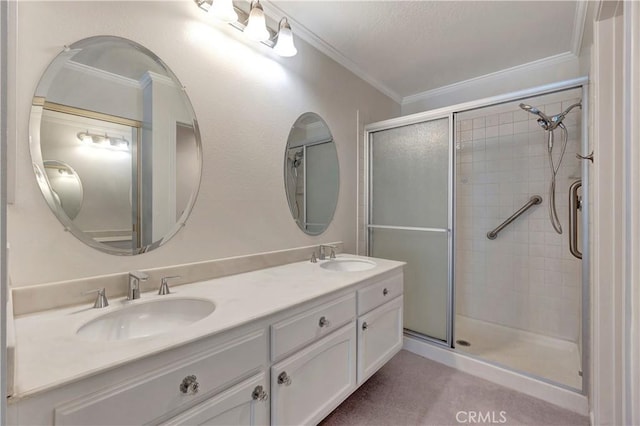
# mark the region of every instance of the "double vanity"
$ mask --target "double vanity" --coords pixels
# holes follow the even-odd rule
[[[17,314],[11,332],[15,331],[15,358],[9,404],[9,424],[21,425],[143,425],[147,424],[298,425],[319,423],[402,347],[403,262],[352,256],[335,256],[336,245],[322,245],[317,260],[314,246],[203,262],[129,273],[128,287],[123,273],[64,282],[15,286],[13,294]],[[68,232],[89,247],[111,255],[127,256],[142,255],[159,248],[186,226],[202,229],[187,222],[199,191],[204,156],[197,119],[183,85],[161,59],[139,43],[116,36],[96,36],[73,42],[53,59],[35,90],[29,123],[31,158],[35,179],[49,208]],[[334,216],[340,189],[338,150],[329,126],[316,112],[301,113],[290,128],[283,159],[284,191],[294,223],[307,235],[317,236],[326,231]],[[277,233],[292,245],[299,243],[295,227],[285,227]],[[95,305],[82,292],[98,287]],[[180,286],[166,280],[177,274],[184,277]],[[164,253],[165,260],[183,246],[177,245]]]
[[[15,321],[16,343],[15,390],[9,402],[15,424],[43,425],[242,424],[314,424],[319,422],[392,357],[402,347],[403,262],[344,255],[336,259],[299,262],[172,287],[170,294],[160,295],[155,291],[142,293],[139,299],[113,298],[105,308],[94,308],[90,305],[50,310],[17,317]]]

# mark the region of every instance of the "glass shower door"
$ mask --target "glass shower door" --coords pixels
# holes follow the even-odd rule
[[[450,318],[452,271],[451,265],[452,179],[451,117],[446,117],[393,128],[370,132],[368,152],[369,176],[368,248],[369,256],[405,261],[404,316],[404,329],[410,332],[450,344],[451,329]]]

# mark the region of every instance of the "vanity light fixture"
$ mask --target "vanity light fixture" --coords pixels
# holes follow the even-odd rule
[[[286,17],[283,17],[280,21],[279,25],[279,29],[276,43],[273,48],[275,52],[281,56],[286,57],[291,57],[297,55],[297,50],[293,42],[293,36],[291,28]]]
[[[270,34],[267,28],[264,12],[259,0],[251,1],[251,7],[249,17],[244,32],[249,39],[256,41],[263,42],[270,39]]]
[[[258,41],[273,49],[279,55],[285,57],[291,57],[296,55],[297,53],[294,43],[292,30],[287,18],[282,18],[279,23],[277,32],[266,25],[266,20],[263,8],[258,0],[252,0],[250,4],[250,8],[248,13],[234,5],[232,0],[194,0],[198,7],[207,12],[211,13],[220,20],[228,23],[235,28],[245,33],[250,40]]]
[[[233,4],[233,0],[216,0],[211,6],[210,13],[212,13],[215,18],[223,22],[228,23],[234,22],[238,20],[238,15],[235,10]]]
[[[91,133],[88,131],[83,132],[79,132],[76,137],[82,142],[91,146],[100,147],[105,147],[113,149],[124,150],[128,150],[130,144],[128,140],[123,137],[119,136],[110,136],[105,133],[104,135],[100,134]]]

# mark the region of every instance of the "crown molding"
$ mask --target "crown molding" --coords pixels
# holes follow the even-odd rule
[[[402,100],[401,105],[405,105],[465,89],[471,86],[476,86],[486,84],[490,82],[503,79],[513,72],[534,72],[542,68],[559,65],[577,60],[577,56],[570,51],[555,55],[491,73],[458,82],[405,97]]]
[[[122,85],[140,89],[140,85],[138,81],[123,76],[99,69],[83,64],[69,60],[65,63],[64,67],[68,69],[74,70],[82,73],[88,75],[106,80]]]
[[[151,71],[147,71],[141,78],[139,82],[137,81],[138,87],[145,88],[152,83],[158,83],[163,84],[170,87],[177,87],[173,79],[167,76],[162,75]]]
[[[571,42],[571,51],[574,55],[579,56],[581,51],[584,32],[587,14],[588,6],[588,1],[583,0],[579,0],[576,5],[573,26],[573,30]]]
[[[298,21],[292,18],[283,10],[268,0],[262,0],[261,3],[265,13],[277,22],[281,17],[286,16],[293,29],[294,34],[350,71],[358,77],[365,81],[382,93],[390,98],[399,104],[402,102],[402,96],[372,76],[324,40],[311,31]]]

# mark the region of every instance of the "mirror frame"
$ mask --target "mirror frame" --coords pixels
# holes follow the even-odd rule
[[[202,179],[203,157],[201,136],[197,118],[191,102],[184,87],[178,78],[160,58],[147,48],[131,40],[122,37],[112,36],[94,36],[79,40],[68,46],[53,59],[42,74],[36,88],[36,92],[33,97],[29,125],[29,144],[35,177],[42,195],[52,212],[64,227],[65,231],[71,232],[74,236],[85,244],[95,249],[108,254],[126,256],[132,256],[145,253],[159,247],[168,241],[181,230],[192,212],[200,190]],[[75,225],[65,212],[60,204],[55,202],[51,185],[47,177],[41,150],[41,134],[42,113],[45,109],[46,99],[38,95],[43,82],[48,83],[47,78],[55,77],[62,61],[66,61],[64,54],[71,49],[86,48],[96,41],[110,40],[126,44],[150,58],[163,68],[166,73],[182,91],[185,107],[192,120],[196,149],[198,176],[191,189],[191,194],[183,212],[169,231],[160,238],[150,244],[125,250],[110,246],[95,239]],[[112,123],[128,125],[135,120],[111,116],[115,119]],[[94,116],[90,116],[85,118],[104,119],[109,122],[109,115],[96,112]],[[39,107],[39,117],[35,124],[33,117]],[[77,109],[73,107],[66,107],[72,110]]]

